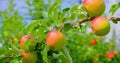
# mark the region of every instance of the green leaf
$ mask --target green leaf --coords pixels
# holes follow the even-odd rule
[[[14,59],[9,62],[12,63],[21,63],[22,62],[21,59],[17,58],[14,58]]]
[[[86,17],[86,15],[84,14],[78,14],[78,18],[81,19],[85,19]]]
[[[71,23],[65,23],[64,26],[63,31],[68,32],[71,28],[72,30],[72,26]]]
[[[30,45],[31,39],[28,39],[25,43],[23,47],[24,50],[29,51],[29,47]]]
[[[116,24],[118,23],[118,21],[114,20],[111,21]]]
[[[29,5],[30,5],[30,0],[26,0],[26,4]]]
[[[43,51],[43,60],[45,63],[49,63],[48,60],[47,54],[49,50],[49,48],[46,44],[45,47]]]
[[[39,26],[37,26],[39,22],[39,20],[34,20],[26,27],[26,31],[29,32],[33,30],[35,28]]]
[[[77,4],[76,6],[75,4],[70,10],[70,12],[73,12],[77,10],[78,8]]]
[[[73,62],[68,50],[66,50],[68,49],[64,47],[63,50],[64,55],[66,56],[69,62],[67,63],[73,63]]]
[[[117,4],[113,4],[110,9],[109,12],[110,13],[112,13],[112,16],[120,7],[120,2]]]
[[[64,12],[66,11],[66,12],[70,10],[70,8],[67,8],[63,9],[63,13]]]

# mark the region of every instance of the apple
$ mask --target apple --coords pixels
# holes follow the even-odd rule
[[[37,59],[37,54],[34,52],[28,52],[30,53],[26,52],[23,57],[22,59],[22,63],[36,63]]]
[[[95,39],[91,41],[90,44],[92,45],[96,45],[97,44],[97,40]]]
[[[117,51],[111,51],[106,53],[106,57],[111,60],[113,57],[117,56]]]
[[[98,36],[103,36],[109,33],[110,29],[110,24],[108,20],[107,19],[107,18],[100,16],[97,17],[92,20],[92,21],[91,25],[90,25],[93,32],[95,34]]]
[[[107,58],[111,60],[113,57],[113,52],[108,52],[106,55]]]
[[[112,59],[114,55],[113,56],[113,52],[108,52],[106,55],[107,58],[111,60]]]
[[[50,47],[55,51],[57,51],[63,48],[66,44],[66,40],[63,34],[64,33],[62,33],[59,31],[53,31],[53,30],[49,32],[46,39],[46,44]]]
[[[83,4],[87,11],[90,17],[94,17],[102,15],[104,12],[106,7],[104,1],[105,0],[83,0]]]
[[[28,51],[34,49],[36,45],[35,41],[34,43],[35,39],[32,35],[28,34],[23,36],[20,38],[20,47],[24,50]],[[30,40],[30,41],[27,40],[31,39]]]

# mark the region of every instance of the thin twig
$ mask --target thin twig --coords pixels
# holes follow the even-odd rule
[[[93,17],[94,18],[89,17],[83,20],[80,20],[78,21],[79,25],[85,22],[91,21],[95,18]],[[120,21],[120,17],[110,17],[108,20],[110,21],[111,20]]]
[[[6,57],[1,57],[0,60],[10,59],[16,57],[14,56],[4,56]],[[17,56],[20,57],[22,55]]]
[[[85,22],[87,22],[93,20],[95,18],[89,17],[83,20],[80,20],[78,21],[79,25]]]
[[[112,17],[108,20],[111,20],[120,21],[120,18],[116,17]]]

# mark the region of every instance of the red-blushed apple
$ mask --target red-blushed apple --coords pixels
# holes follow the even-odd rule
[[[28,34],[23,36],[20,38],[20,46],[23,50],[27,50],[28,51],[30,47],[31,49],[35,47],[35,43],[31,43],[35,41],[35,39],[32,35]],[[28,39],[30,39],[30,43],[28,43]]]
[[[102,15],[104,12],[106,7],[104,1],[105,0],[83,0],[83,4],[87,11],[90,17],[94,17]]]
[[[110,24],[107,18],[100,16],[97,17],[92,20],[92,21],[91,25],[90,25],[93,32],[95,34],[98,36],[103,36],[109,33],[110,29]]]
[[[63,34],[64,33],[62,33],[59,31],[53,31],[52,29],[52,31],[48,33],[46,40],[46,44],[50,47],[55,51],[57,51],[63,48],[66,44],[66,40]]]
[[[111,51],[106,53],[106,57],[111,60],[113,57],[117,56],[117,51]]]
[[[34,52],[25,52],[25,54],[24,54],[22,59],[22,63],[36,63],[37,59],[37,54]]]
[[[90,44],[92,45],[96,45],[97,44],[97,40],[95,39],[91,41]]]
[[[107,58],[111,60],[114,56],[113,53],[114,52],[108,52],[106,55]]]

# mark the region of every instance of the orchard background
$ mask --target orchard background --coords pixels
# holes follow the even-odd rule
[[[118,2],[114,4],[115,0],[109,0],[111,2],[108,9],[108,4],[105,3],[106,7],[105,12],[100,16],[103,16],[109,19],[110,25],[111,28],[109,33],[106,35],[102,36],[98,36],[91,31],[91,27],[90,27],[92,20],[97,16],[93,17],[90,17],[88,13],[81,0],[73,0],[66,2],[68,1],[60,0],[23,0],[26,6],[20,8],[15,6],[17,6],[16,4],[22,5],[23,4],[18,2],[21,0],[5,0],[5,1],[9,2],[3,5],[7,5],[6,9],[0,11],[0,63],[22,63],[23,61],[27,63],[119,63],[120,61],[120,54],[119,43],[120,39],[116,40],[116,38],[120,38],[119,37],[120,32],[118,30],[117,35],[115,32],[116,30],[120,28],[120,27],[115,27],[118,23],[119,25],[120,17],[120,9],[119,11],[120,5],[120,1],[116,0]],[[57,30],[61,32],[64,36],[66,40],[66,45],[62,48],[59,50],[55,51],[46,44],[47,34],[52,30]],[[25,36],[28,38],[22,39],[22,40],[26,42],[23,48],[20,43],[21,41],[22,43],[21,38]],[[20,10],[27,10],[27,13],[22,15],[19,11],[23,12]],[[5,8],[1,4],[4,4],[1,2],[0,6],[0,9]],[[104,0],[105,2],[108,1],[108,0]],[[16,3],[14,2],[19,1]],[[27,56],[27,59],[23,59],[26,58]],[[118,14],[118,16],[115,15]],[[64,3],[67,2],[66,4]],[[73,2],[78,2],[76,3]],[[64,41],[59,41],[62,42]]]

